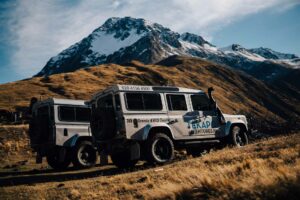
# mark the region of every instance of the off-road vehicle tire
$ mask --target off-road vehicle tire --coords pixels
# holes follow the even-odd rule
[[[67,169],[71,162],[71,157],[69,152],[67,151],[65,155],[65,157],[63,161],[61,163],[59,160],[59,154],[57,153],[49,155],[45,158],[47,158],[47,162],[50,167],[56,170],[63,170]]]
[[[87,141],[81,141],[80,143],[75,146],[72,152],[72,162],[75,168],[87,168],[92,167],[96,164],[97,158],[97,152],[92,143],[93,142]]]
[[[163,133],[156,133],[156,134],[152,136],[147,140],[146,145],[146,157],[147,161],[151,164],[163,164],[172,161],[174,157],[174,144],[170,137]]]
[[[248,144],[248,137],[246,131],[239,126],[233,126],[231,129],[231,133],[229,137],[229,143],[234,146],[239,147],[240,147],[244,146]]]
[[[130,159],[130,155],[129,153],[125,151],[126,152],[119,153],[115,153],[111,155],[111,159],[114,165],[118,166],[117,167],[122,169],[127,168],[131,168],[135,166],[138,161],[139,160],[132,160]]]

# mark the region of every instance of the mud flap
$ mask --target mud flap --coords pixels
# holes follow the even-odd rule
[[[130,145],[130,160],[136,160],[140,159],[140,147],[139,143],[135,142],[137,143],[132,143],[134,144]]]
[[[99,154],[100,154],[100,165],[103,166],[108,164],[108,154],[105,154],[107,153],[103,150],[101,150]]]

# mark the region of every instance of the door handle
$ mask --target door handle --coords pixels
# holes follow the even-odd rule
[[[65,127],[64,132],[64,136],[68,136],[68,131]]]

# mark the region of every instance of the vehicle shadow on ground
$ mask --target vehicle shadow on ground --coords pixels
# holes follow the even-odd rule
[[[50,169],[38,170],[34,170],[22,172],[0,172],[0,187],[10,186],[23,185],[34,185],[39,183],[52,182],[61,182],[69,180],[76,180],[96,177],[99,176],[108,176],[118,174],[129,173],[134,171],[146,169],[150,167],[149,165],[145,164],[141,165],[135,167],[131,169],[118,169],[112,165],[103,167],[99,165],[93,168],[89,169],[81,170],[77,170],[73,168],[69,168],[68,170],[62,171],[57,171]]]

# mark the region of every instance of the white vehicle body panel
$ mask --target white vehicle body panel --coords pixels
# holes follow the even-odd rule
[[[33,112],[36,112],[40,107],[47,106],[51,106],[53,107],[54,115],[53,130],[53,134],[55,139],[55,143],[52,145],[63,146],[74,146],[78,138],[87,136],[91,138],[90,124],[89,122],[85,122],[65,121],[60,121],[59,118],[59,114],[58,110],[60,106],[82,107],[87,108],[88,108],[87,104],[82,100],[74,100],[62,99],[53,98],[37,102],[33,107]]]
[[[124,119],[122,120],[117,120],[118,127],[123,127],[125,134],[125,138],[131,140],[136,140],[141,141],[146,140],[151,129],[159,127],[168,129],[171,135],[174,140],[187,140],[206,139],[221,138],[227,136],[230,132],[230,127],[234,124],[243,124],[247,130],[247,124],[246,117],[242,115],[224,115],[225,122],[221,122],[220,118],[215,111],[194,111],[192,106],[191,95],[206,95],[203,91],[199,90],[177,87],[151,86],[121,85],[117,85],[110,87],[103,91],[92,96],[91,104],[96,104],[97,101],[107,94],[120,94],[121,111],[118,110],[117,119]],[[129,110],[126,105],[126,99],[125,95],[127,92],[142,93],[155,93],[160,94],[162,105],[162,109],[158,111],[143,111]],[[174,111],[170,110],[169,109],[166,95],[178,94],[185,96],[187,110]]]

